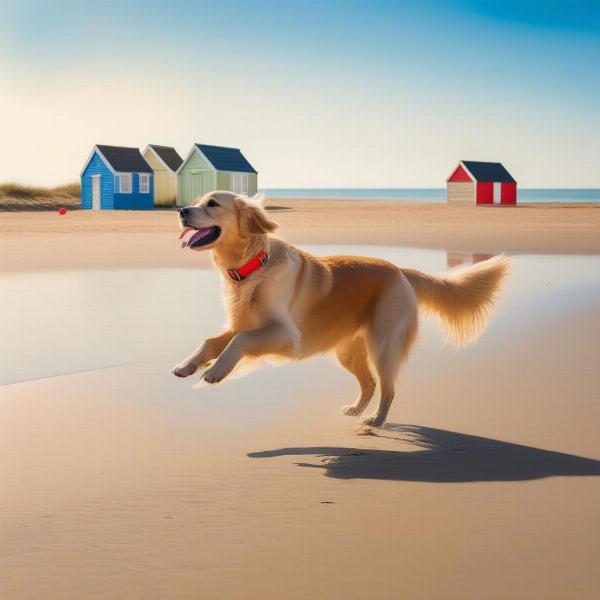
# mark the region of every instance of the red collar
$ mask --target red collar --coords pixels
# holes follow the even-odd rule
[[[226,269],[228,274],[234,281],[241,281],[248,277],[253,272],[267,263],[269,258],[265,250],[261,250],[260,252],[243,265],[237,268]]]

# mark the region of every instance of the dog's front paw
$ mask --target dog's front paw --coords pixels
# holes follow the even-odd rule
[[[206,383],[213,384],[219,383],[227,375],[229,371],[221,367],[217,364],[215,364],[205,372],[202,376],[202,378]]]
[[[377,414],[366,417],[361,420],[361,424],[365,426],[369,426],[380,427],[384,424],[385,420],[384,418],[379,416]]]
[[[195,373],[198,367],[195,363],[187,361],[183,361],[174,367],[171,372],[176,376],[182,378],[187,377]]]
[[[342,407],[342,412],[344,415],[351,416],[356,416],[360,415],[362,411],[355,405],[350,405]]]

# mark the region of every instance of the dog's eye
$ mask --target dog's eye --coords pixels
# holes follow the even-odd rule
[[[207,204],[207,207],[218,207],[220,206],[215,200],[211,199],[210,199]]]

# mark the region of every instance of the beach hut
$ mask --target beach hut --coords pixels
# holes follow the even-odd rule
[[[142,154],[147,163],[150,165],[154,173],[154,185],[153,189],[155,206],[170,206],[174,204],[176,200],[177,190],[177,170],[184,161],[173,147],[153,144],[149,144],[145,149]]]
[[[517,201],[517,184],[515,180],[501,163],[470,161],[461,161],[447,179],[447,203],[474,203],[478,205],[515,205]]]
[[[208,192],[216,190],[228,190],[238,194],[254,195],[257,190],[257,172],[243,155],[239,149],[195,143],[178,170],[177,206],[187,206],[193,204],[198,197]]]
[[[140,210],[153,208],[153,173],[152,169],[142,156],[138,148],[103,145],[96,145],[84,165],[81,175],[81,201],[83,209],[100,209],[104,210],[117,209]]]

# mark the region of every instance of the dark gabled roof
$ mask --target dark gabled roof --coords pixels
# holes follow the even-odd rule
[[[474,161],[461,161],[477,181],[488,182],[515,182],[515,180],[501,163],[484,162]]]
[[[196,143],[195,145],[207,158],[216,170],[223,171],[234,171],[239,172],[258,173],[244,157],[239,149],[235,148],[222,147]]]
[[[160,158],[167,166],[167,167],[173,171],[177,171],[183,160],[177,152],[173,147],[164,146],[160,145],[150,144],[150,146]]]
[[[118,172],[134,172],[153,173],[152,169],[145,160],[141,154],[138,148],[121,147],[105,145],[97,145],[96,147],[109,163],[112,168]]]

